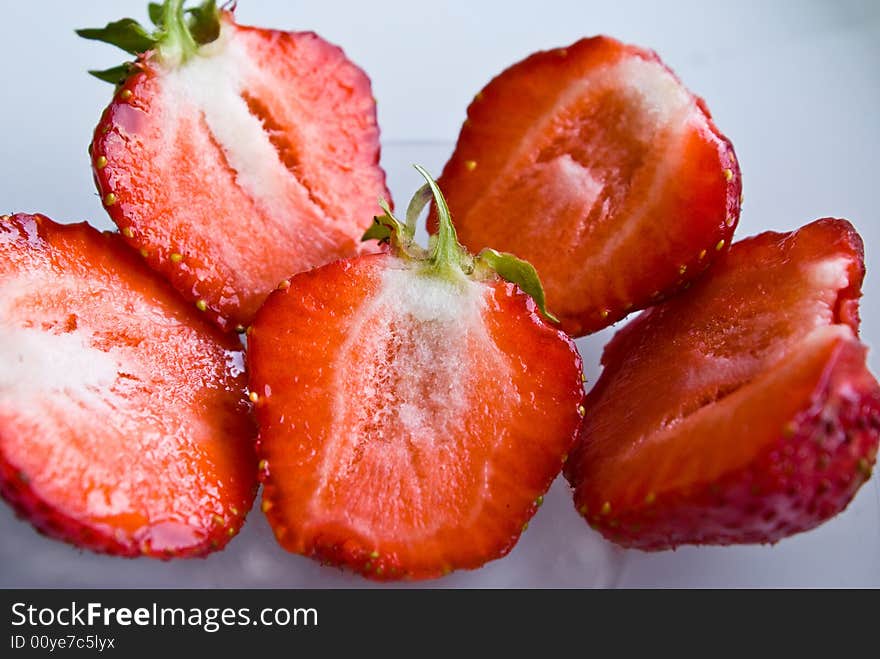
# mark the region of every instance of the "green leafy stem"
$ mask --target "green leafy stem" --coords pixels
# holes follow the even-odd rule
[[[84,38],[112,44],[133,55],[138,55],[154,50],[162,62],[171,67],[179,66],[196,54],[201,46],[217,39],[220,33],[220,13],[214,0],[207,0],[192,8],[184,9],[185,0],[166,0],[162,3],[149,3],[148,14],[156,29],[149,31],[134,19],[126,18],[109,23],[104,28],[89,28],[76,30],[77,34]],[[122,84],[129,74],[133,63],[128,62],[105,70],[93,70],[88,72],[101,80],[115,84]]]
[[[375,217],[373,223],[363,236],[364,241],[373,239],[390,244],[399,255],[424,263],[426,273],[451,279],[463,276],[468,277],[478,276],[487,270],[495,273],[503,279],[515,284],[531,297],[543,315],[553,322],[558,322],[557,318],[547,310],[544,291],[537,272],[531,264],[511,254],[485,248],[475,258],[459,243],[447,203],[437,183],[422,166],[414,165],[426,182],[414,195],[407,209],[405,223],[401,223],[394,215],[384,198],[378,201],[385,215]],[[427,251],[417,244],[414,237],[417,221],[422,211],[432,200],[437,218],[437,233],[432,236]]]

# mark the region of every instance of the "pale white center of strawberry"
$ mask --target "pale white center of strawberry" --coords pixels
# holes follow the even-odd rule
[[[222,44],[218,44],[207,54],[201,53],[182,66],[169,72],[165,81],[166,106],[169,131],[174,132],[175,107],[179,106],[189,111],[194,108],[203,115],[209,129],[223,150],[231,167],[236,171],[238,182],[255,196],[271,202],[274,190],[271,184],[276,174],[278,158],[258,119],[249,110],[241,95],[243,79],[249,75],[249,59],[240,52],[235,40],[224,37]]]
[[[690,115],[694,100],[669,70],[664,67],[661,63],[636,57],[625,59],[618,64],[599,71],[595,84],[620,85],[623,80],[622,91],[627,97],[636,102],[643,116],[642,120],[632,127],[642,132],[636,137],[646,142],[655,136],[657,129],[669,124],[677,124]]]
[[[41,329],[13,327],[0,323],[0,401],[7,402],[36,395],[44,395],[49,392],[62,392],[67,396],[78,399],[87,399],[104,396],[116,380],[121,367],[110,354],[89,345],[88,339],[80,332],[55,333]]]
[[[499,174],[460,220],[462,227],[499,214],[499,210],[520,205],[528,210],[519,221],[516,241],[495,243],[494,247],[515,252],[520,258],[542,264],[542,282],[560,311],[565,309],[566,300],[589,296],[595,281],[595,271],[613,270],[623,249],[638,235],[643,243],[654,243],[659,250],[671,239],[665,226],[645,223],[644,218],[668,192],[684,158],[684,139],[696,121],[706,122],[691,96],[661,63],[632,56],[619,62],[595,68],[564,90],[544,116],[525,133]],[[590,255],[595,270],[572,272],[568,258],[547,262],[544,247],[549,242],[575,254],[581,245],[593,245]],[[616,292],[626,304],[629,291]],[[562,218],[557,222],[547,222],[548,217]]]
[[[197,115],[203,119],[213,143],[201,145],[205,153],[210,153],[215,145],[221,149],[226,162],[234,173],[237,185],[283,227],[289,226],[289,208],[295,207],[314,216],[301,218],[306,225],[324,217],[322,208],[311,199],[309,191],[282,160],[277,148],[270,139],[271,128],[264,126],[260,117],[254,114],[244,97],[249,87],[258,84],[273,88],[277,85],[266,72],[262,72],[234,30],[224,24],[220,38],[205,47],[183,65],[166,72],[163,84],[164,132],[169,146],[177,143],[173,137],[180,130],[193,131],[192,125],[180,120]],[[321,241],[321,232],[310,232],[309,240]],[[168,167],[178,167],[186,163],[170,162],[174,155],[169,155]],[[189,134],[188,139],[203,139],[197,135]],[[208,187],[213,181],[202,181]]]
[[[449,421],[455,421],[466,405],[466,372],[469,361],[467,350],[469,341],[487,341],[480,317],[483,301],[483,286],[465,279],[452,282],[437,277],[422,275],[411,269],[389,269],[384,273],[382,289],[362,317],[362,326],[351,334],[350,345],[345,346],[340,354],[345,355],[351,350],[363,350],[364,333],[370,337],[369,344],[376,352],[375,359],[366,360],[367,372],[362,375],[367,397],[373,399],[372,404],[351,400],[347,394],[337,399],[338,419],[342,421],[356,409],[356,428],[374,428],[381,433],[383,427],[396,434],[398,425],[415,441],[431,441],[449,434]]]
[[[846,289],[849,284],[849,267],[851,264],[851,260],[845,257],[839,257],[837,258],[831,258],[815,263],[810,266],[810,278],[817,288],[836,290]]]
[[[430,523],[410,520],[414,511],[437,510],[456,506],[463,521],[479,511],[471,500],[450,501],[447,492],[437,490],[435,479],[486,479],[486,464],[467,464],[474,458],[466,447],[474,443],[487,446],[503,440],[503,433],[474,436],[468,421],[475,415],[492,415],[479,401],[495,399],[510,380],[507,365],[485,328],[486,286],[466,279],[452,282],[405,267],[384,271],[380,289],[353,326],[333,368],[338,378],[334,415],[321,472],[321,483],[312,505],[325,511],[341,509],[343,501],[347,524],[368,535],[378,528],[391,535],[401,528],[416,526],[426,537],[436,530]],[[350,492],[373,492],[368,506]],[[491,452],[487,447],[475,452],[484,457]],[[487,372],[491,373],[490,385],[485,385]],[[467,485],[476,492],[480,486]]]
[[[668,189],[670,175],[678,170],[682,157],[681,138],[687,131],[692,120],[703,120],[703,114],[694,111],[695,101],[669,70],[658,62],[635,58],[628,58],[617,64],[601,69],[594,75],[584,80],[579,90],[570,93],[589,94],[592,87],[615,89],[632,109],[626,124],[630,139],[644,150],[634,171],[618,172],[613,166],[606,169],[601,162],[586,163],[587,167],[598,169],[605,186],[591,199],[586,197],[584,215],[591,213],[597,204],[606,204],[599,216],[611,218],[616,210],[610,206],[623,204],[631,186],[648,186],[638,191],[641,198],[640,204],[632,209],[634,213],[630,221],[621,223],[605,243],[603,253],[609,262],[620,245],[627,244],[641,225],[637,220]],[[640,177],[640,170],[651,175]],[[602,155],[602,149],[596,149],[596,153]],[[596,137],[601,140],[601,130]]]
[[[420,274],[414,269],[389,269],[384,273],[383,288],[378,303],[393,307],[400,316],[410,316],[417,321],[450,324],[449,328],[459,334],[469,330],[482,328],[482,324],[478,322],[484,302],[484,286],[463,277],[452,281],[440,277]],[[443,342],[434,346],[441,349],[447,342]]]

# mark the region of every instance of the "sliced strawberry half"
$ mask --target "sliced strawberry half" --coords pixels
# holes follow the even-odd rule
[[[510,256],[488,251],[474,258],[459,248],[448,215],[441,210],[441,235],[428,253],[412,243],[413,223],[403,227],[387,212],[367,235],[391,242],[390,251],[341,261],[298,275],[268,299],[249,330],[250,385],[260,432],[258,448],[264,482],[263,507],[280,543],[290,551],[350,567],[373,579],[433,578],[459,568],[475,568],[507,553],[516,542],[561,466],[574,438],[582,410],[581,361],[571,340],[543,319],[541,289],[532,267]],[[431,189],[423,187],[415,207],[415,215]]]
[[[125,556],[177,557],[202,555],[224,546],[239,530],[256,494],[256,463],[252,445],[254,431],[244,396],[244,362],[240,344],[212,325],[129,250],[117,234],[102,234],[84,224],[61,226],[40,215],[16,215],[0,221],[0,494],[41,532],[83,548]]]
[[[616,335],[603,354],[604,372],[587,399],[587,414],[565,474],[575,488],[575,502],[583,516],[609,538],[625,546],[653,550],[685,544],[768,543],[814,527],[843,510],[872,471],[880,433],[880,387],[865,366],[865,347],[858,341],[858,300],[864,272],[862,240],[847,221],[824,219],[789,234],[767,233],[740,242],[691,291],[645,312]]]
[[[474,250],[490,245],[516,254],[536,266],[546,290],[549,305],[561,317],[563,329],[576,336],[595,331],[688,285],[729,244],[739,216],[741,191],[740,173],[731,143],[718,131],[703,100],[690,93],[654,53],[604,37],[580,40],[571,47],[536,53],[502,72],[477,94],[469,109],[454,152],[440,180],[463,244]]]
[[[359,238],[379,210],[375,200],[386,192],[384,171],[379,167],[379,132],[369,79],[342,51],[311,32],[287,32],[238,26],[229,12],[218,12],[213,2],[206,3],[186,21],[181,0],[169,0],[152,11],[158,30],[150,36],[133,21],[113,23],[103,29],[79,31],[82,36],[111,42],[139,55],[134,63],[96,75],[120,84],[96,129],[90,151],[97,185],[107,211],[129,242],[188,299],[227,329],[246,326],[270,290],[288,275],[358,252]]]

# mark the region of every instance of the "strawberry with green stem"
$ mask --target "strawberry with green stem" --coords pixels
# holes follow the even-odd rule
[[[379,165],[379,134],[369,78],[338,49],[311,32],[285,32],[237,25],[231,12],[219,10],[212,0],[185,11],[181,0],[150,4],[150,17],[157,27],[152,33],[130,18],[108,24],[105,28],[77,31],[81,36],[114,44],[137,56],[133,62],[92,74],[117,85],[113,99],[101,117],[90,150],[96,183],[105,208],[129,244],[138,249],[149,265],[165,276],[178,291],[225,329],[244,328],[276,282],[293,273],[360,252],[359,238],[377,210],[375,199],[387,193],[384,174]]]
[[[445,201],[433,180],[419,167],[428,182],[415,196],[403,225],[387,209],[364,236],[384,242],[385,252],[342,260],[293,277],[267,298],[249,331],[250,386],[259,428],[258,452],[264,485],[263,508],[280,543],[290,551],[349,567],[375,579],[433,578],[459,568],[475,568],[510,551],[566,458],[582,412],[581,360],[571,340],[549,322],[535,269],[510,255],[488,250],[472,257],[458,243]],[[413,242],[416,218],[432,196],[441,224],[427,251]]]

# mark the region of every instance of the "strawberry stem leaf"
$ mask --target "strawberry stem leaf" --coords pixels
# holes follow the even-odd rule
[[[103,28],[89,28],[76,30],[76,34],[86,39],[99,41],[116,46],[130,54],[136,55],[154,48],[158,42],[155,36],[149,33],[136,21],[130,18],[123,19],[109,23]]]
[[[412,237],[405,226],[395,217],[389,205],[385,199],[381,198],[377,202],[384,212],[383,216],[375,216],[372,224],[362,236],[362,241],[374,240],[392,245],[399,251],[404,252],[412,241]]]
[[[190,32],[189,27],[184,17],[183,5],[186,0],[165,0],[163,5],[162,26],[160,32],[164,33],[160,40],[159,49],[162,59],[173,66],[179,66],[196,53],[199,46]]]
[[[382,221],[385,217],[376,216],[373,219],[373,224],[366,230],[361,239],[363,241],[376,240],[380,243],[390,243],[395,230]]]
[[[407,209],[406,218],[406,228],[407,232],[410,237],[414,237],[418,219],[426,205],[431,201],[433,194],[430,186],[426,183],[415,193]]]
[[[436,182],[426,170],[419,165],[413,165],[423,177],[433,197],[435,211],[438,219],[438,231],[432,238],[432,242],[430,247],[429,260],[434,269],[442,273],[453,273],[457,270],[467,275],[473,271],[473,262],[467,251],[459,244],[448,206],[445,199]]]
[[[532,298],[543,316],[554,323],[560,321],[546,309],[545,295],[538,273],[531,264],[512,255],[487,248],[482,250],[475,260],[458,241],[449,208],[437,183],[423,167],[414,165],[426,182],[414,195],[407,209],[406,224],[401,223],[394,215],[384,198],[378,201],[385,215],[374,217],[373,225],[363,234],[362,241],[374,240],[391,245],[398,256],[424,262],[426,273],[450,279],[465,277],[480,278],[490,273],[516,285]],[[433,200],[438,222],[438,232],[431,238],[430,249],[427,253],[415,243],[414,236],[418,219],[424,208]]]
[[[185,0],[166,0],[162,3],[148,3],[148,14],[156,29],[150,32],[132,18],[126,18],[109,23],[104,28],[90,28],[75,30],[83,38],[104,42],[118,47],[130,54],[139,55],[155,49],[160,59],[167,65],[174,67],[179,66],[196,54],[200,46],[218,39],[220,32],[220,13],[214,0],[206,0],[195,7],[184,10]],[[89,71],[94,77],[119,84],[125,80],[115,77],[120,66],[104,71]]]
[[[157,28],[162,28],[164,23],[163,19],[164,17],[164,8],[162,3],[154,2],[148,3],[148,14],[151,21]]]
[[[528,262],[518,258],[512,254],[499,252],[490,248],[485,248],[477,256],[477,263],[487,266],[505,280],[515,284],[533,299],[541,313],[549,320],[558,323],[559,319],[547,310],[544,290],[536,269]]]
[[[124,63],[124,64],[104,70],[89,70],[88,73],[100,80],[116,85],[122,84],[128,76],[131,68],[131,63]]]
[[[186,10],[190,17],[188,24],[189,31],[196,43],[201,44],[211,43],[219,37],[220,29],[219,12],[218,12],[215,0],[205,0],[202,4]]]

